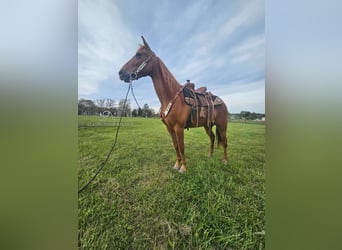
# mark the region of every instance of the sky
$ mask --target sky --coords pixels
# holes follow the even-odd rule
[[[230,113],[238,113],[242,111],[265,113],[265,34],[264,1],[193,0],[186,1],[180,0],[149,0],[145,1],[131,0],[78,0],[78,99],[114,99],[117,103],[124,98],[128,88],[127,84],[119,80],[118,71],[135,53],[142,41],[140,36],[143,35],[153,51],[160,57],[173,75],[182,85],[188,79],[195,83],[196,87],[205,86],[214,94],[220,96],[227,105]],[[133,82],[134,92],[140,106],[146,104],[158,111],[160,107],[160,103],[155,91],[150,77],[143,77]],[[137,108],[132,95],[130,95],[131,107]]]

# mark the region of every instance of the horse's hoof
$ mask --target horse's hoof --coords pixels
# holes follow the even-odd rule
[[[180,168],[180,166],[176,164],[173,166],[174,171],[175,169],[177,172]]]
[[[186,168],[182,166],[178,171],[180,173],[184,173],[186,170]]]
[[[209,153],[208,156],[208,158],[212,158],[212,153]]]
[[[222,162],[224,165],[227,165],[228,162],[227,159],[223,159]]]

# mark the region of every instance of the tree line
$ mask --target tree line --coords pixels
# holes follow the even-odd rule
[[[125,101],[126,100],[122,99],[117,103],[112,99],[102,99],[94,100],[82,99],[78,99],[78,115],[101,115],[120,116],[123,110]],[[125,113],[124,111],[123,116],[144,117],[151,117],[156,116],[155,110],[149,107],[148,104],[144,104],[143,108],[132,109],[130,100],[127,99]]]
[[[245,123],[248,120],[261,120],[265,119],[265,114],[262,114],[253,112],[245,111],[241,111],[240,113],[232,114],[230,114],[230,119],[233,120],[243,120]]]
[[[112,99],[102,99],[94,100],[82,99],[78,99],[78,115],[103,115],[120,116],[124,106],[124,99],[122,99],[117,103]],[[154,109],[150,108],[148,104],[144,104],[142,108],[138,108],[132,109],[130,100],[127,100],[126,109],[123,115],[125,116],[142,117],[153,117],[158,116]],[[230,120],[242,120],[246,122],[248,120],[260,120],[265,119],[265,114],[256,113],[247,111],[241,111],[240,113],[230,114]]]

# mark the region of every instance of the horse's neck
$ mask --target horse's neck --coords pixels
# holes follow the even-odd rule
[[[181,87],[179,83],[178,82],[167,68],[160,58],[158,58],[157,62],[153,71],[153,74],[151,75],[155,90],[158,97],[161,103],[162,107],[162,108],[167,106],[169,102],[173,99]]]

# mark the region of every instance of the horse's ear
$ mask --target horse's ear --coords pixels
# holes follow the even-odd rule
[[[151,50],[148,44],[145,40],[143,36],[141,36],[142,39],[145,47],[149,50]]]

